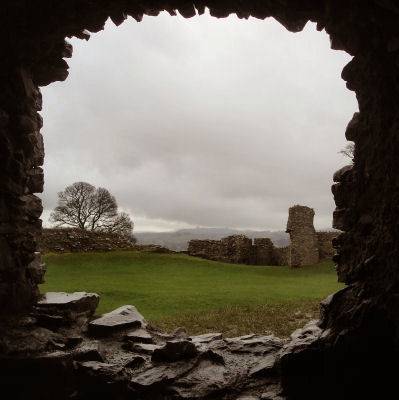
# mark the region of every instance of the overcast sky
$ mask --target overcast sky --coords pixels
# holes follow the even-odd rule
[[[121,208],[131,213],[138,230],[168,230],[192,226],[209,226],[285,230],[288,207],[297,203],[315,208],[317,228],[330,228],[334,205],[330,189],[333,172],[349,162],[337,152],[345,146],[344,129],[357,108],[356,97],[346,87],[340,76],[343,67],[351,59],[347,54],[331,50],[327,34],[317,32],[314,24],[308,24],[302,33],[290,33],[273,20],[238,20],[235,16],[219,20],[206,16],[184,19],[163,14],[158,17],[145,17],[141,24],[130,19],[118,28],[109,22],[103,32],[93,35],[89,41],[71,40],[74,50],[67,81],[44,88],[44,134],[46,150],[44,206],[44,221],[56,203],[58,191],[76,181],[85,181],[108,188],[116,197]]]

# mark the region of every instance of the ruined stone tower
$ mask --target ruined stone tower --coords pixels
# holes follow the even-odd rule
[[[294,267],[299,267],[305,265],[310,265],[318,263],[319,261],[318,238],[313,224],[314,214],[315,214],[313,209],[305,206],[295,205],[289,209],[289,213],[286,232],[290,235],[291,244],[288,258],[289,266]]]

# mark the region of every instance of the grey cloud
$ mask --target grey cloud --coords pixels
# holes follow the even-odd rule
[[[110,22],[104,32],[94,35],[89,42],[73,40],[74,49],[69,80],[43,89],[45,105],[43,113],[45,122],[44,131],[47,157],[45,166],[46,182],[43,198],[46,212],[55,206],[57,191],[79,179],[109,188],[116,196],[121,206],[137,218],[136,229],[173,227],[192,225],[280,229],[284,227],[289,206],[298,202],[316,208],[318,226],[323,228],[331,226],[331,214],[334,206],[330,192],[331,178],[334,171],[347,162],[337,152],[345,146],[344,129],[357,106],[354,94],[348,91],[340,77],[341,69],[350,59],[348,55],[330,50],[328,36],[315,30],[314,25],[308,25],[303,33],[291,34],[274,21],[240,21],[233,17],[220,21],[206,16],[186,20],[162,15],[156,18],[145,18],[140,25],[130,20],[116,29]]]

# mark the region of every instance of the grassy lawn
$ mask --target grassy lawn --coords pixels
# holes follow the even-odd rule
[[[268,267],[235,265],[209,261],[178,254],[162,254],[134,251],[120,251],[105,253],[83,253],[49,254],[44,257],[47,265],[46,283],[41,286],[41,291],[86,291],[99,293],[101,297],[98,313],[103,313],[125,304],[135,305],[148,321],[164,329],[171,330],[182,325],[191,333],[203,333],[209,331],[221,331],[228,335],[271,332],[284,336],[318,314],[318,302],[329,294],[343,287],[337,281],[335,272],[331,261],[294,270],[284,267]]]

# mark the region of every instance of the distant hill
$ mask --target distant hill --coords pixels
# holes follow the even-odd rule
[[[155,244],[160,245],[175,251],[183,251],[187,250],[188,242],[193,239],[207,239],[218,240],[229,235],[242,234],[247,236],[250,238],[262,238],[266,237],[270,238],[277,247],[283,247],[289,245],[289,235],[282,231],[264,231],[242,230],[226,228],[194,228],[192,229],[183,229],[171,232],[135,232],[134,235],[138,240],[138,244]]]

